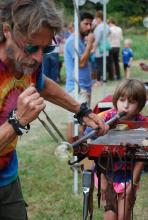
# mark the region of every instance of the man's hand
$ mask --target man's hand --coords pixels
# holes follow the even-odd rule
[[[44,99],[41,96],[40,98],[40,94],[39,94],[34,86],[29,86],[23,93],[22,92],[18,98],[17,104],[17,108],[16,115],[21,125],[22,124],[24,126],[31,122],[38,117],[39,114],[45,107]]]
[[[94,35],[93,33],[89,33],[86,40],[88,46],[89,44],[91,47],[94,41],[95,40]]]
[[[105,123],[102,119],[98,117],[99,116],[93,113],[91,113],[87,116],[84,116],[83,119],[84,123],[88,126],[93,128],[94,129],[98,129],[97,134],[98,135],[103,135],[107,133],[109,129],[109,126],[105,124]]]

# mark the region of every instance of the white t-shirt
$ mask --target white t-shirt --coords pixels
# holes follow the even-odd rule
[[[111,47],[116,47],[120,48],[120,44],[122,39],[123,39],[122,29],[119,27],[115,25],[111,26],[110,27],[110,32],[109,39]]]

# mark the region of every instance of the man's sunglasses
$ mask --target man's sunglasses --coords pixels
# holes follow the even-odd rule
[[[53,40],[53,42],[56,44],[46,46],[44,47],[39,47],[41,46],[36,45],[28,44],[24,46],[24,52],[28,53],[29,54],[35,53],[41,48],[44,55],[45,54],[49,54],[53,52],[58,45],[56,39],[54,35]]]
[[[57,46],[59,46],[57,43],[57,41],[55,37],[55,35],[52,40],[53,40],[54,44],[53,45],[49,45],[44,47],[38,45],[28,44],[24,45],[23,47],[19,46],[19,45],[14,35],[13,31],[12,30],[12,35],[15,42],[20,49],[22,49],[25,53],[30,54],[36,53],[39,49],[42,49],[43,54],[49,54],[54,51]],[[13,27],[12,28],[13,30]]]
[[[55,44],[57,45],[51,45],[44,47],[42,47],[36,45],[28,44],[29,45],[25,45],[23,49],[24,51],[25,52],[29,54],[31,54],[35,53],[41,48],[43,53],[44,54],[48,54],[54,51],[54,49],[59,45]]]

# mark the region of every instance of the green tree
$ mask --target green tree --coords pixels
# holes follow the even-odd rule
[[[136,16],[142,15],[142,16],[147,14],[148,12],[148,0],[119,0],[120,1],[114,0],[110,0],[108,6],[108,11],[110,12],[114,12],[116,11],[124,13],[122,14],[126,16],[131,16],[136,15],[134,16],[138,15]]]
[[[117,12],[117,11],[120,12],[126,16],[140,15],[143,16],[148,14],[148,0],[109,0],[109,2],[107,6],[109,14],[110,13]],[[73,0],[56,0],[57,4],[60,4],[68,10],[72,11],[73,9]],[[83,6],[84,10],[86,8],[90,8],[102,9],[102,5],[99,3],[98,3],[95,5],[87,0],[85,5]]]
[[[64,8],[68,10],[72,10],[73,8],[73,0],[55,0],[56,4],[64,7]]]

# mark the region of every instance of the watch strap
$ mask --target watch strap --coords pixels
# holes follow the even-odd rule
[[[30,129],[30,125],[28,124],[25,126],[21,125],[21,124],[16,116],[16,110],[14,110],[11,112],[10,113],[8,117],[8,122],[10,123],[17,134],[18,135],[20,136],[24,134],[24,133],[28,133],[28,132]]]

